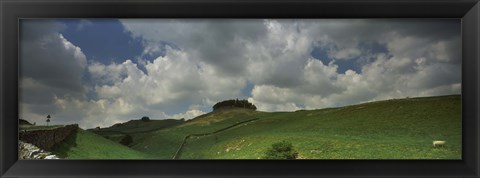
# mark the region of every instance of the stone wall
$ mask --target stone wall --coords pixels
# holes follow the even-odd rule
[[[181,152],[183,148],[187,142],[187,138],[188,139],[195,136],[198,137],[204,136],[211,135],[227,130],[240,125],[242,124],[246,124],[246,123],[254,121],[259,119],[260,118],[256,118],[254,119],[247,120],[245,121],[239,122],[230,126],[212,132],[199,134],[190,134],[184,137],[183,141],[179,148],[177,150],[173,158],[174,159],[179,159],[181,155]]]
[[[32,144],[39,148],[43,150],[50,151],[51,149],[54,145],[63,141],[67,138],[72,134],[76,133],[77,129],[79,128],[77,124],[73,124],[75,125],[68,125],[64,127],[54,129],[50,130],[37,130],[24,132],[20,132],[19,135],[19,140],[23,141],[24,142]]]

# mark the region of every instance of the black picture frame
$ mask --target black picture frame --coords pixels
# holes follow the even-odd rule
[[[479,142],[479,121],[480,109],[479,104],[480,35],[480,4],[478,0],[326,0],[156,0],[124,0],[0,0],[1,33],[0,38],[1,54],[0,67],[0,177],[7,177],[129,177],[144,177],[148,176],[161,177],[381,177],[480,177]],[[301,160],[297,161],[247,160],[226,161],[222,160],[117,160],[17,160],[18,130],[18,34],[20,18],[462,18],[462,128],[462,160]]]

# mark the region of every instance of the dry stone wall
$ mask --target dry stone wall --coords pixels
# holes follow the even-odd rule
[[[72,134],[76,133],[77,129],[79,128],[77,124],[73,124],[75,125],[68,125],[64,127],[54,129],[50,130],[37,130],[24,132],[20,132],[19,136],[19,140],[20,140],[24,142],[32,144],[39,148],[43,150],[50,151],[51,149],[54,145],[63,141],[67,138]]]

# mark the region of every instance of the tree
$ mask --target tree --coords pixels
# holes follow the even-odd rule
[[[290,142],[282,141],[283,142],[279,142],[272,144],[271,148],[268,149],[265,154],[264,158],[267,159],[296,159],[298,155],[298,151],[297,153],[293,148],[292,144]]]
[[[47,121],[46,119],[47,125],[48,127],[50,120],[51,116],[49,115],[47,115]]]
[[[146,116],[144,116],[140,119],[145,122],[150,121],[150,118]]]
[[[229,108],[234,107],[250,109],[255,110],[257,109],[255,105],[249,102],[247,101],[249,100],[243,100],[233,99],[231,100],[227,100],[216,103],[213,107],[213,109],[214,111],[221,108]]]

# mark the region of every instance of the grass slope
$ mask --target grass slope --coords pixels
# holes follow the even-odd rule
[[[115,142],[104,138],[96,134],[80,129],[78,129],[77,133],[69,138],[63,143],[55,146],[52,152],[57,155],[64,158],[71,159],[148,159],[152,157],[144,153],[134,150],[133,150],[128,147]]]
[[[184,124],[147,133],[132,134],[134,141],[132,148],[152,155],[157,158],[164,159],[171,159],[182,142],[184,137],[189,134],[213,132],[239,122],[256,118],[260,118],[253,122],[208,136],[189,138],[183,149],[181,159],[254,159],[261,158],[266,150],[274,143],[283,140],[290,142],[299,153],[299,158],[314,159],[461,159],[461,101],[459,95],[450,96],[398,99],[375,102],[344,107],[306,111],[265,113],[242,109],[228,109],[209,113]],[[443,148],[433,148],[432,140],[447,140],[447,145]]]
[[[230,126],[234,124],[252,119],[253,116],[261,112],[238,108],[239,109],[223,109],[200,116],[195,119],[191,120],[184,124],[169,128],[162,129],[151,133],[146,133],[132,134],[133,140],[132,148],[144,152],[151,154],[160,159],[172,159],[180,145],[182,144],[184,137],[190,134],[214,132],[215,131]]]
[[[162,129],[164,128],[171,127],[185,123],[185,120],[168,119],[163,120],[153,120],[147,121],[135,120],[131,120],[127,122],[115,125],[111,127],[98,129],[91,129],[87,130],[119,143],[123,139],[128,135],[143,133],[147,133]]]
[[[182,120],[172,119],[166,119],[164,120],[153,120],[147,121],[135,120],[131,120],[127,122],[119,124],[116,126],[109,127],[96,130],[95,129],[91,129],[92,131],[101,132],[106,132],[110,131],[115,132],[115,131],[119,132],[130,133],[147,132],[164,128],[170,127],[184,123],[186,122]]]

